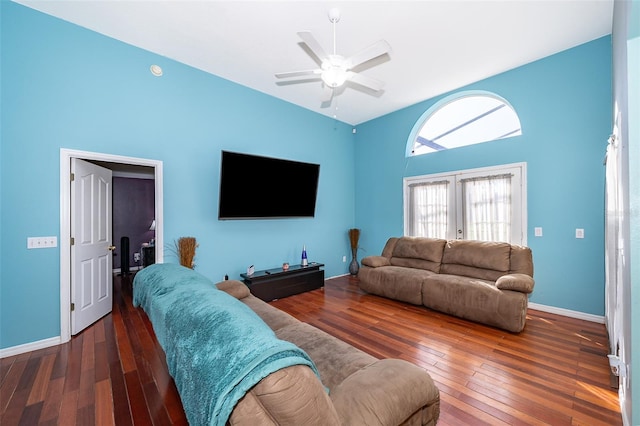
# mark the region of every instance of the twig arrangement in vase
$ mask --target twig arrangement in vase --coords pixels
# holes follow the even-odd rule
[[[181,265],[189,268],[194,270],[195,264],[194,259],[195,257],[196,249],[198,245],[195,237],[181,237],[175,242],[175,246],[179,261]]]
[[[353,228],[348,231],[350,243],[352,254],[352,259],[349,265],[349,273],[354,276],[358,274],[359,269],[359,265],[357,259],[358,242],[360,235],[360,230],[356,228]]]

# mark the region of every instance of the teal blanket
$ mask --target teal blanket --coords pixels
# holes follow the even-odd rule
[[[156,264],[143,269],[136,274],[133,286],[133,305],[142,307],[149,317],[158,340],[165,352],[169,371],[177,386],[190,425],[225,425],[236,403],[259,381],[273,372],[291,365],[308,365],[318,375],[315,365],[305,352],[290,342],[279,340],[268,326],[248,307],[223,291],[218,290],[210,280],[193,270],[174,264]]]

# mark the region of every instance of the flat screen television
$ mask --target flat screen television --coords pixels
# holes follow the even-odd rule
[[[226,151],[221,152],[221,165],[218,219],[222,220],[235,219],[290,218],[314,217],[315,211],[320,164],[315,164]]]

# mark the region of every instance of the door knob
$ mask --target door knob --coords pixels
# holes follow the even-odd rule
[[[108,248],[109,251],[114,251],[116,248],[116,246],[112,245],[111,244]]]

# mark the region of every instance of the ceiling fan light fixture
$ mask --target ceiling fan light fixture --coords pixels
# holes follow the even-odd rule
[[[321,78],[326,85],[332,88],[336,88],[342,86],[346,81],[348,77],[347,71],[343,69],[336,67],[330,67],[322,72]]]

